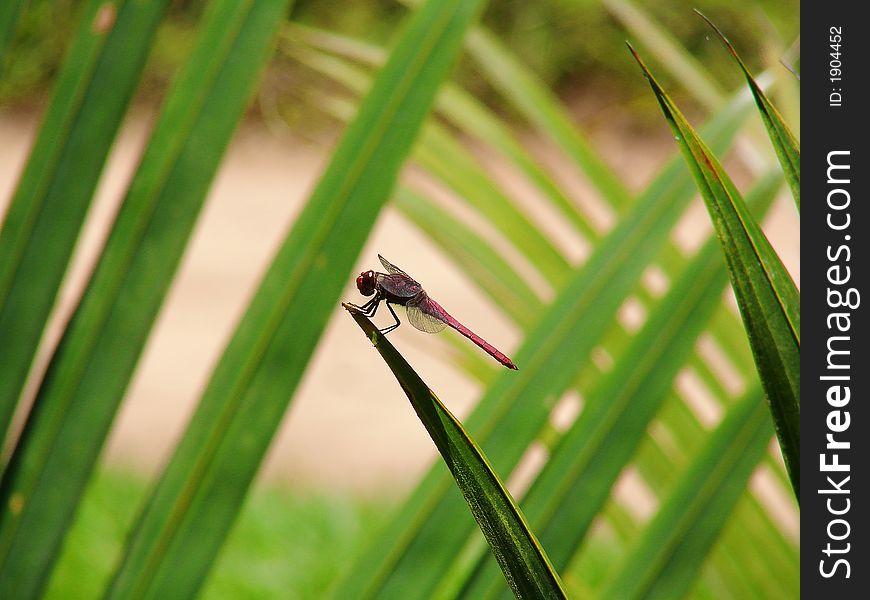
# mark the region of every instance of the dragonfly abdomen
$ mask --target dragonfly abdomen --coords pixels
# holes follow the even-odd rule
[[[518,370],[518,368],[510,358],[486,341],[444,311],[445,321],[448,325],[470,340],[507,368]]]

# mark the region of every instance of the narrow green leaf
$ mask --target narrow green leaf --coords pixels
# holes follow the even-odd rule
[[[660,509],[635,548],[598,597],[624,600],[635,598],[681,598],[688,592],[695,577],[745,489],[750,475],[765,452],[771,432],[760,388],[755,387],[740,401],[732,407],[691,466],[682,477],[666,502]]]
[[[440,104],[444,118],[448,120],[466,136],[472,139],[477,138],[489,148],[500,153],[541,192],[544,196],[575,228],[578,232],[586,236],[597,236],[597,230],[589,224],[588,217],[583,214],[582,208],[530,152],[524,140],[520,139],[514,131],[473,95],[457,87],[448,87],[443,91]]]
[[[9,61],[7,54],[13,40],[16,26],[25,6],[25,0],[6,0],[0,4],[0,76],[4,75],[5,67]]]
[[[516,201],[480,166],[467,149],[452,136],[445,127],[433,121],[425,124],[419,141],[414,148],[414,160],[439,179],[491,223],[529,259],[556,288],[562,284],[569,269],[568,262],[551,242],[529,219],[518,207]],[[307,62],[359,92],[369,87],[368,78],[359,70],[324,57],[308,57]],[[352,104],[328,97],[321,106],[337,117],[348,120],[353,112]]]
[[[543,303],[529,284],[527,279],[520,276],[504,257],[484,241],[464,223],[415,190],[402,185],[393,197],[393,205],[428,235],[455,262],[466,267],[466,272],[489,297],[498,303],[507,314],[526,328],[532,324],[536,314],[543,309]]]
[[[482,28],[476,28],[469,37],[467,44],[469,53],[480,66],[483,73],[526,118],[554,141],[582,170],[590,182],[600,193],[603,198],[617,210],[621,212],[630,206],[631,194],[610,168],[605,165],[577,129],[555,95],[542,84],[535,75],[512,56],[491,33]]]
[[[91,0],[84,9],[73,43],[65,60],[37,138],[0,230],[0,339],[16,341],[6,345],[0,367],[0,436],[5,434],[62,279],[110,147],[139,79],[159,21],[166,8],[167,0],[150,2]]]
[[[4,511],[0,527],[0,597],[35,597],[45,581],[96,461],[154,319],[177,266],[223,152],[245,108],[287,4],[286,0],[263,0],[246,3],[222,0],[212,3],[193,54],[171,90],[143,158],[131,184],[93,276],[63,336],[38,391],[30,417],[4,477],[0,491]]]
[[[726,535],[713,551],[706,568],[705,581],[721,580],[736,597],[793,597],[782,593],[783,589],[794,589],[799,569],[799,548],[792,540],[788,540],[772,520],[770,515],[752,491],[747,490],[728,527],[740,531],[737,535]],[[650,435],[633,462],[644,481],[655,491],[666,492],[672,490],[678,479],[703,446],[711,432],[699,422],[697,416],[688,406],[684,397],[673,393],[657,416],[656,425],[657,435]],[[625,539],[625,545],[639,537],[647,523],[639,522],[631,527]],[[656,438],[663,435],[669,438],[669,443],[661,444]],[[725,412],[733,404],[732,400],[722,407]],[[771,455],[765,451],[763,461]],[[608,573],[615,572],[615,563]],[[588,556],[589,549],[582,556]]]
[[[629,46],[650,84],[671,127],[704,199],[723,248],[731,279],[752,349],[758,372],[768,398],[780,446],[796,497],[799,489],[800,345],[800,299],[795,284],[746,206],[739,193],[718,162],[652,76],[637,54]]]
[[[747,494],[747,500],[737,516],[740,535],[731,537],[727,550],[731,556],[718,558],[716,569],[725,577],[738,563],[748,586],[761,588],[789,587],[789,578],[795,574],[799,565],[798,548],[794,540],[787,536],[766,510],[755,494]],[[673,393],[657,417],[658,434],[651,436],[648,448],[663,457],[658,465],[639,456],[635,463],[646,481],[655,489],[670,489],[675,482],[681,467],[694,457],[709,435],[708,426],[701,422],[697,413],[689,407],[684,394]],[[780,462],[768,453],[763,457],[767,467],[781,469]],[[733,404],[732,394],[725,394],[720,405],[724,411]],[[763,572],[770,571],[761,582],[757,581],[756,567]],[[782,490],[786,495],[790,493],[790,484],[786,475]],[[751,379],[754,367],[750,356],[746,375]],[[761,597],[771,597],[770,592]]]
[[[620,354],[615,365],[585,397],[585,409],[564,435],[522,501],[523,511],[547,548],[555,566],[565,569],[610,495],[611,489],[646,435],[648,424],[656,415],[677,373],[687,360],[714,310],[720,303],[727,276],[716,239],[709,239],[651,314],[644,326],[624,352]],[[494,598],[503,586],[498,585],[491,568],[478,559],[474,577],[464,585],[463,598]],[[771,203],[775,193],[781,185],[781,178],[776,174],[761,181],[753,198],[765,210]]]
[[[329,165],[272,264],[216,368],[185,433],[134,529],[108,597],[190,597],[197,591],[234,520],[272,438],[300,380],[317,341],[334,309],[360,250],[395,183],[399,169],[407,157],[440,86],[458,57],[466,30],[481,11],[483,2],[463,0],[444,1],[432,0],[414,14],[336,150]]]
[[[558,576],[525,520],[521,512],[479,447],[453,416],[404,359],[368,319],[350,306],[344,305],[372,343],[393,373],[446,463],[499,564],[509,585],[517,598],[566,598]]]
[[[478,165],[465,148],[442,127],[430,122],[415,152],[414,158],[427,170],[449,186],[473,208],[486,217],[488,221],[499,228],[545,277],[552,284],[558,288],[563,284],[569,271],[569,263],[544,233],[535,226],[498,184]]]
[[[537,161],[514,132],[475,96],[454,84],[446,84],[440,92],[437,101],[436,108],[440,115],[459,129],[464,135],[478,140],[488,148],[501,154],[544,194],[547,199],[583,234],[595,236],[595,231],[584,218],[578,204],[562,189],[558,183]],[[291,25],[285,37],[288,41],[296,41],[297,36],[303,42],[319,49],[336,53],[343,57],[373,66],[382,65],[384,52],[380,47],[330,32],[303,26]],[[284,49],[307,64],[350,86],[354,76],[337,61],[322,60],[311,53],[298,54],[288,42]]]
[[[697,13],[711,26],[726,46],[732,56],[738,64],[746,79],[757,105],[763,122],[766,128],[790,188],[798,210],[800,212],[800,149],[799,144],[779,113],[769,100],[755,80],[731,43],[720,29],[696,8]]]
[[[602,161],[586,139],[575,127],[570,116],[554,93],[545,86],[531,69],[526,67],[505,47],[499,42],[496,36],[483,26],[478,26],[471,31],[466,41],[466,49],[471,58],[478,64],[483,74],[526,119],[554,141],[583,171],[589,181],[607,202],[620,211],[630,206],[631,195],[617,175]],[[421,0],[402,0],[406,5],[417,5]]]
[[[649,9],[645,11],[630,0],[604,0],[603,5],[613,16],[623,24],[629,34],[640,41],[647,50],[681,83],[684,90],[693,96],[708,109],[715,112],[724,104],[726,94],[701,61],[697,58],[666,29],[651,16]]]

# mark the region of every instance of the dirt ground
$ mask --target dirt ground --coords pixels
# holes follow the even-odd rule
[[[326,150],[295,139],[283,139],[258,124],[245,125],[236,136],[223,163],[193,237],[142,358],[106,450],[108,460],[153,472],[168,458],[210,372],[259,279],[323,168]],[[262,476],[292,481],[294,486],[351,489],[362,493],[408,487],[434,456],[431,443],[397,385],[355,325],[338,305],[272,448]],[[510,355],[520,341],[519,332],[491,308],[475,287],[394,211],[384,212],[362,253],[356,271],[378,267],[376,253],[381,253],[417,277],[443,306]],[[148,129],[148,114],[137,113],[129,120],[113,152],[74,261],[73,271],[62,289],[56,322],[68,315],[138,157]],[[438,382],[439,395],[460,417],[466,414],[481,391],[478,385],[437,358],[438,344],[407,325],[390,336],[427,381]],[[37,125],[36,118],[0,113],[0,208],[5,208]],[[632,185],[640,186],[667,152],[651,152],[633,140],[603,139],[610,162],[624,172]],[[797,218],[789,199],[780,200],[765,228],[799,282]],[[687,240],[709,229],[703,207],[698,203],[681,225]],[[557,216],[541,216],[558,243],[570,244],[560,230]],[[350,278],[343,297],[354,302],[360,299]],[[584,248],[565,247],[577,259]]]

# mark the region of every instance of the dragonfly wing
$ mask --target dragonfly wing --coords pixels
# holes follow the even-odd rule
[[[389,261],[379,254],[378,253],[378,257],[381,263],[388,273],[395,274],[407,275],[407,273],[391,263]]]
[[[422,291],[422,286],[406,274],[378,274],[378,283],[382,289],[396,297],[401,298],[412,298]]]
[[[428,298],[424,296],[420,301],[411,301],[406,305],[408,320],[412,326],[421,331],[429,333],[436,333],[441,331],[447,326],[446,322],[434,314],[426,311],[430,309]]]

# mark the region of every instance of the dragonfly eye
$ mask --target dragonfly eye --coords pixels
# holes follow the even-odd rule
[[[356,280],[357,287],[361,294],[365,296],[369,296],[373,294],[375,290],[375,277],[374,272],[370,270],[371,271],[364,272],[359,275]]]

